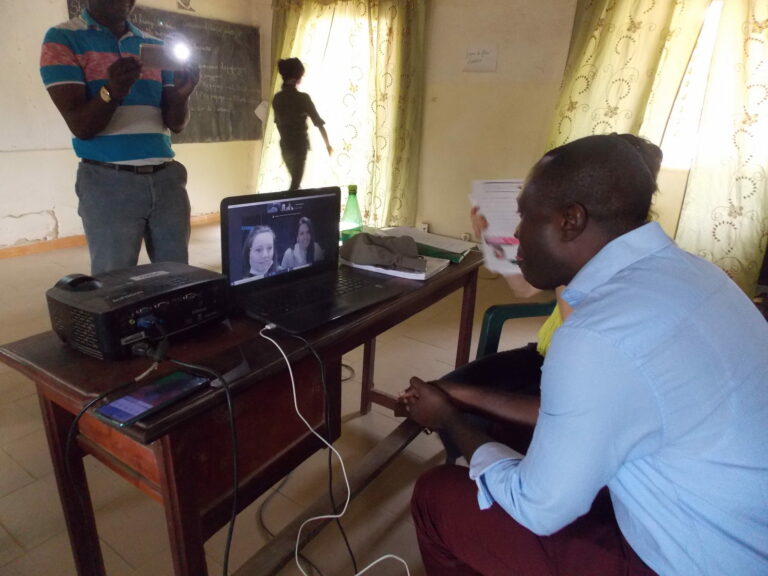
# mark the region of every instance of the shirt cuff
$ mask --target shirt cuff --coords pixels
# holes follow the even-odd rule
[[[478,502],[480,509],[486,509],[491,507],[495,500],[491,494],[486,484],[484,476],[490,470],[502,462],[515,461],[519,462],[522,458],[521,454],[506,445],[496,442],[490,442],[480,446],[474,453],[471,458],[469,476],[476,484],[478,488]]]

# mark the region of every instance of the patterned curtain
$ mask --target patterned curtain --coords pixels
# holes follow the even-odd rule
[[[702,86],[691,86],[688,74],[708,6],[719,7],[720,0],[579,0],[573,38],[548,145],[553,147],[590,134],[613,132],[634,132],[661,144],[667,158],[686,156],[692,158],[676,240],[682,248],[709,259],[727,272],[749,296],[754,294],[768,238],[768,2],[764,0],[723,0],[714,48]],[[704,100],[701,114],[695,113],[698,135],[686,151],[667,150],[668,137],[678,128],[669,119],[674,106],[684,109],[694,100]]]
[[[309,93],[326,125],[334,154],[328,158],[318,131],[310,125],[310,150],[302,187],[356,184],[364,220],[369,226],[412,225],[415,220],[423,99],[425,0],[273,0],[273,95],[280,87],[281,81],[276,66],[278,59],[294,56],[301,59],[307,71],[299,89]],[[257,186],[259,191],[287,190],[289,179],[279,150],[279,137],[270,111],[266,126]]]
[[[747,294],[754,295],[768,239],[768,98],[768,3],[764,0],[726,0],[723,4],[708,84],[706,88],[699,138],[684,200],[676,240],[683,248],[711,260],[728,273]]]
[[[587,135],[614,132],[639,133],[649,104],[661,113],[653,115],[659,120],[644,127],[644,136],[655,142],[660,142],[667,119],[691,53],[695,45],[704,11],[710,0],[579,0],[577,7],[573,38],[549,141],[550,148]]]

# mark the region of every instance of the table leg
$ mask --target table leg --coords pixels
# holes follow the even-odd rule
[[[66,463],[66,443],[69,430],[75,416],[42,395],[42,390],[37,390],[53,465],[54,471],[78,576],[105,576],[105,569],[83,462],[83,453],[75,441],[70,448],[69,474]]]
[[[175,576],[208,576],[203,537],[201,533],[201,524],[200,511],[196,509],[192,503],[197,501],[186,486],[186,475],[192,473],[189,467],[180,464],[177,460],[185,460],[180,454],[174,452],[172,439],[168,434],[154,444],[156,454],[160,470],[162,499],[164,507]]]
[[[469,362],[473,323],[476,297],[478,272],[476,268],[467,278],[463,291],[462,305],[459,330],[455,368],[463,366]]]
[[[360,414],[363,415],[370,412],[373,400],[374,384],[375,345],[376,341],[374,338],[364,344],[364,354],[363,359],[361,381],[362,381],[361,394]]]

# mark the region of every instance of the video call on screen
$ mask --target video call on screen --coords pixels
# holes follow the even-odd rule
[[[321,247],[327,258],[332,257],[338,242],[338,216],[334,194],[327,194],[298,198],[238,205],[229,207],[229,261],[230,283],[242,283],[247,280],[247,252],[245,248],[245,241],[252,228],[259,226],[268,226],[275,234],[274,246],[275,260],[280,263],[286,250],[294,248],[297,241],[300,218],[305,217],[310,219],[314,228],[314,241]]]

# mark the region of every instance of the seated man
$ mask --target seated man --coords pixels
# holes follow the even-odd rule
[[[551,314],[542,325],[537,335],[538,341],[523,347],[486,356],[461,367],[442,378],[438,384],[463,411],[473,415],[472,422],[475,427],[481,426],[494,438],[522,453],[526,453],[538,415],[542,365],[553,334],[571,312],[571,306],[561,297],[565,286],[557,286],[555,290],[557,305]],[[615,135],[624,140],[638,151],[656,181],[663,157],[661,149],[649,141],[629,133]],[[528,297],[540,291],[528,283],[520,274],[504,276],[514,294],[519,297]],[[487,225],[485,218],[474,207],[471,216],[475,237],[481,237]],[[460,454],[457,448],[445,434],[440,434],[446,449],[446,462],[453,463]],[[490,394],[486,394],[489,388],[494,391]]]
[[[678,248],[647,215],[656,183],[639,152],[616,135],[586,137],[550,151],[533,168],[518,200],[522,220],[518,229],[520,266],[527,281],[543,290],[566,284],[563,297],[574,309],[554,335],[542,369],[540,406],[532,440],[524,458],[471,426],[441,387],[413,378],[402,399],[415,422],[448,435],[470,463],[470,469],[445,465],[423,475],[414,489],[412,509],[425,568],[429,575],[607,575],[768,575],[768,325],[742,291],[719,268]],[[516,417],[514,404],[508,406],[511,421]]]

